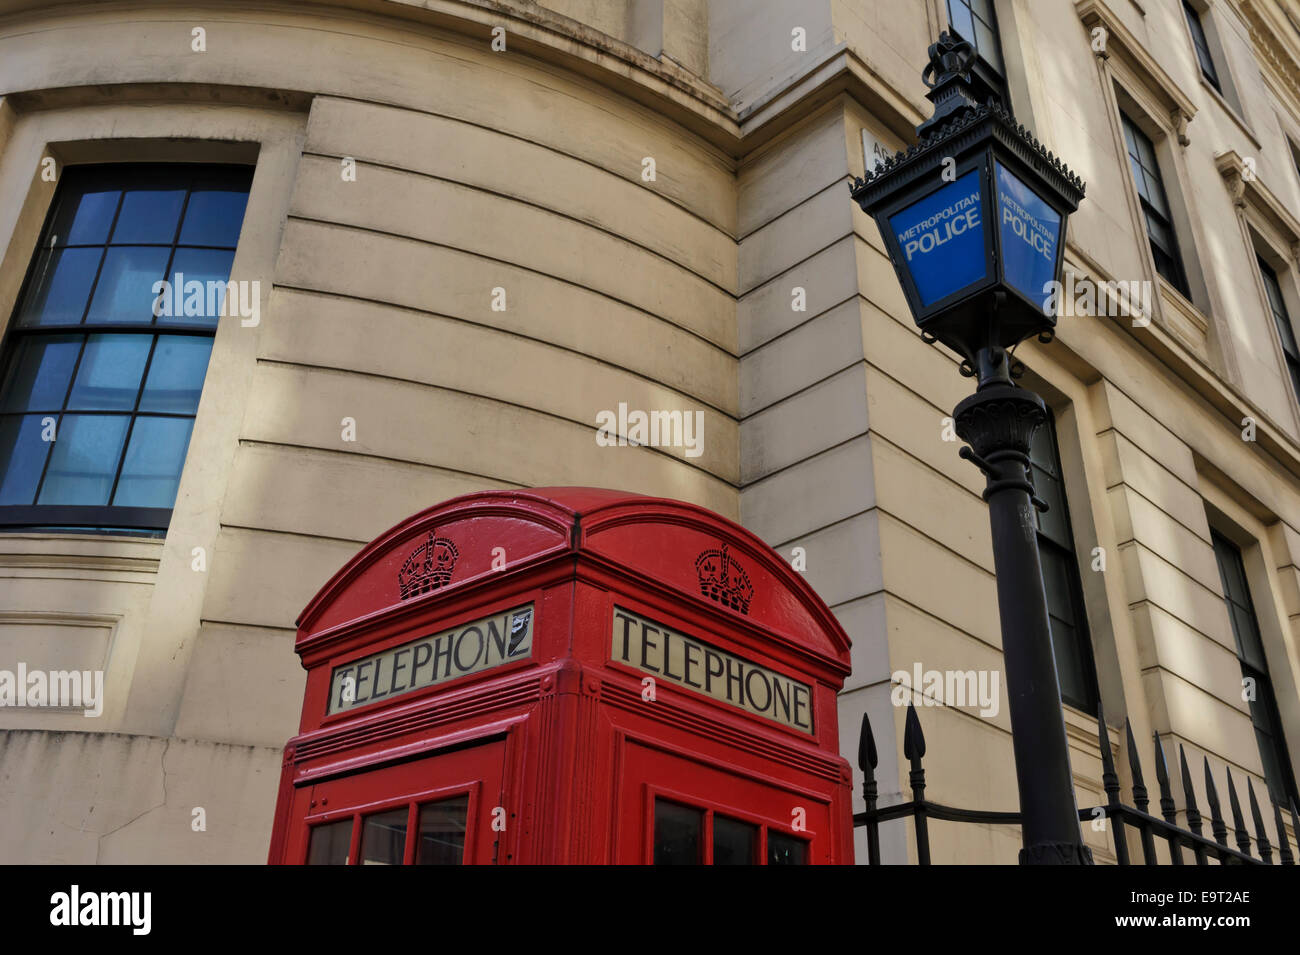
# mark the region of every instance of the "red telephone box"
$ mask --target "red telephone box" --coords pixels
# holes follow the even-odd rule
[[[322,588],[299,619],[296,648],[308,673],[300,733],[286,745],[269,861],[273,863],[485,864],[494,863],[826,864],[852,863],[851,773],[838,751],[836,695],[849,671],[849,640],[827,607],[774,550],[736,524],[690,504],[592,488],[546,488],[463,496],[415,515],[369,544]]]

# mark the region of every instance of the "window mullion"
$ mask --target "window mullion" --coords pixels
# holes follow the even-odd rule
[[[50,447],[46,453],[40,477],[37,483],[31,504],[35,506],[39,500],[44,481],[51,461],[56,448]],[[65,414],[65,410],[61,410],[56,416],[55,429],[55,438],[53,443],[57,443],[59,433],[63,426],[63,421]]]
[[[114,498],[128,451],[135,424],[139,416],[139,406],[152,362],[160,338],[159,334],[153,334],[149,352],[138,385],[121,451],[118,458],[113,481],[107,501],[108,506],[112,506]]]
[[[112,506],[124,467],[135,425],[140,413],[139,408],[143,393],[157,348],[161,337],[154,328],[158,316],[152,316],[149,328],[153,339],[142,371],[121,451],[118,458],[113,481],[107,501],[108,506]],[[173,233],[167,263],[163,272],[163,279],[170,284],[177,247],[189,202],[194,190],[192,179],[185,194]],[[123,198],[127,194],[124,189]]]
[[[85,351],[88,345],[89,333],[82,333],[80,346],[59,410],[56,414],[55,434],[54,443],[57,443],[58,437],[63,425],[63,419],[67,410],[67,404],[76,380]],[[55,452],[55,448],[51,447],[47,451],[41,473],[37,483],[31,503],[35,506],[39,500],[44,481],[51,461]]]
[[[88,291],[79,325],[85,325],[93,301],[112,240],[128,190],[124,187],[120,192],[114,214],[102,246],[95,276]]]

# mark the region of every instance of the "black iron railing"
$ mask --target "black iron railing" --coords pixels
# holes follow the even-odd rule
[[[1103,714],[1098,708],[1098,733],[1103,765],[1102,785],[1107,799],[1105,805],[1078,810],[1081,822],[1104,817],[1112,834],[1117,864],[1132,865],[1125,827],[1138,831],[1144,864],[1157,865],[1156,838],[1167,844],[1170,864],[1183,865],[1186,850],[1197,865],[1208,865],[1211,857],[1222,864],[1273,865],[1273,849],[1265,829],[1263,816],[1251,782],[1247,777],[1248,802],[1253,823],[1255,855],[1230,769],[1225,768],[1235,850],[1228,843],[1229,832],[1207,758],[1204,772],[1212,838],[1206,837],[1183,746],[1178,747],[1182,783],[1188,827],[1179,826],[1163,749],[1157,733],[1153,739],[1161,818],[1151,815],[1136,743],[1128,719],[1125,723],[1132,780],[1132,806],[1123,803]],[[860,737],[858,763],[864,775],[863,793],[866,809],[854,816],[854,826],[867,829],[869,864],[880,865],[880,823],[909,817],[913,818],[918,864],[930,865],[929,818],[954,822],[1013,825],[1022,822],[1019,812],[966,810],[935,803],[925,798],[925,740],[915,708],[909,703],[904,734],[904,758],[910,762],[909,782],[912,799],[879,809],[875,770],[878,764],[876,746],[868,717],[864,713]],[[1296,865],[1278,804],[1271,802],[1278,842],[1278,859],[1282,865]],[[1300,838],[1300,815],[1293,799],[1288,807],[1294,833]]]

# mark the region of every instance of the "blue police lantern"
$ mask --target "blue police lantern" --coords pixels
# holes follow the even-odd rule
[[[851,184],[852,198],[875,220],[923,339],[942,342],[962,356],[961,373],[978,378],[977,388],[953,409],[954,430],[965,443],[958,453],[985,474],[1008,694],[1022,820],[1021,864],[1092,864],[1080,831],[1040,556],[1032,511],[1049,507],[1035,495],[1029,457],[1035,431],[1049,418],[1043,399],[1013,381],[1024,369],[1007,351],[1031,335],[1047,341],[1054,332],[1066,221],[1083,197],[1083,184],[1009,115],[969,43],[944,33],[930,49],[930,60],[923,75],[935,113],[917,129],[919,141]]]
[[[1084,186],[998,103],[997,94],[982,77],[969,44],[945,33],[932,48],[924,76],[936,113],[918,128],[919,142],[852,183],[852,197],[876,221],[915,320],[927,340],[945,343],[974,366],[977,352],[992,347],[1009,348],[1029,336],[1050,337],[1056,321],[1053,284],[1061,274],[1066,219],[1083,196]]]

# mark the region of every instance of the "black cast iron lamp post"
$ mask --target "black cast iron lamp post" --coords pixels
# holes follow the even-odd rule
[[[978,379],[977,391],[954,409],[956,432],[970,445],[959,452],[986,473],[984,497],[989,506],[1008,697],[1022,820],[1021,864],[1092,864],[1081,837],[1032,507],[1046,508],[1034,495],[1028,468],[1031,436],[1047,417],[1042,399],[1012,382],[1023,369],[1007,351],[1029,336],[1050,342],[1056,322],[1052,284],[1061,274],[1066,219],[1083,197],[1084,185],[1001,106],[994,90],[981,78],[970,44],[944,33],[930,49],[930,62],[923,75],[936,111],[918,130],[919,142],[851,184],[853,199],[875,219],[923,338],[945,344],[962,357],[961,373]]]

